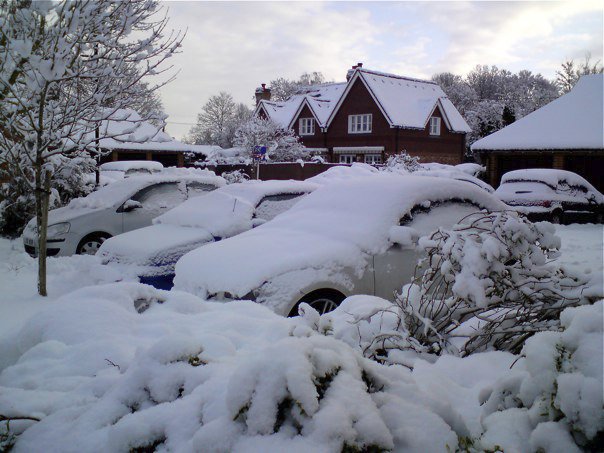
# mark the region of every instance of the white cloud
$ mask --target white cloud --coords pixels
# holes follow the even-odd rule
[[[329,79],[341,81],[350,65],[362,61],[366,67],[412,76],[428,78],[435,73],[445,71],[465,74],[479,64],[495,65],[514,71],[526,69],[551,77],[565,58],[581,60],[588,50],[595,60],[602,59],[602,7],[599,1],[557,1],[553,2],[386,2],[367,3],[267,2],[170,2],[171,25],[178,29],[188,29],[182,53],[171,61],[181,71],[176,81],[161,90],[164,103],[171,122],[193,122],[200,109],[210,96],[223,90],[231,93],[237,101],[252,104],[253,91],[259,84],[280,77],[295,78],[305,71],[320,71]],[[178,137],[185,134],[191,126],[168,124],[168,131]]]

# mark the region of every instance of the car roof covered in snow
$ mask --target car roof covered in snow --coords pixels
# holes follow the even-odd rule
[[[311,192],[317,188],[316,184],[302,181],[286,180],[269,180],[267,181],[249,181],[228,185],[201,197],[193,198],[170,210],[154,219],[154,223],[203,228],[210,232],[213,236],[226,237],[251,228],[250,223],[257,205],[264,197],[282,194],[298,194]]]
[[[131,170],[139,170],[160,171],[164,169],[164,166],[160,162],[141,160],[134,160],[132,161],[125,161],[107,162],[99,166],[99,168],[104,171],[120,171],[125,172]]]
[[[561,184],[567,184],[571,186],[583,186],[592,191],[598,192],[591,184],[578,174],[566,170],[550,169],[524,169],[520,170],[516,170],[505,173],[501,179],[501,184],[517,181],[531,181],[542,182],[554,188],[555,188]]]
[[[73,209],[101,209],[111,207],[122,202],[150,184],[166,182],[196,182],[214,185],[218,187],[225,185],[226,181],[221,177],[216,176],[215,173],[207,170],[189,169],[167,169],[166,171],[148,175],[134,176],[113,182],[93,192],[85,197],[73,199],[66,208]]]
[[[367,254],[379,253],[388,247],[388,231],[412,208],[427,201],[444,201],[454,198],[465,199],[490,210],[503,210],[507,207],[496,198],[474,185],[452,179],[423,176],[405,176],[380,173],[372,177],[363,177],[326,184],[300,201],[292,208],[264,225],[219,243],[208,244],[183,256],[176,266],[175,288],[203,295],[226,291],[240,298],[272,277],[292,271],[309,268],[328,270],[331,264],[355,268],[363,263]],[[200,263],[204,263],[203,272],[200,272]]]
[[[600,74],[582,76],[572,90],[568,93],[500,130],[477,141],[471,147],[472,151],[491,150],[542,150],[559,149],[563,150],[582,149],[604,149],[604,129],[603,96],[604,75]]]

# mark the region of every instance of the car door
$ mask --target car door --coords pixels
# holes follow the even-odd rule
[[[162,182],[147,187],[139,191],[126,202],[121,208],[123,232],[125,232],[151,225],[152,219],[180,204],[186,200],[186,190],[183,185],[175,182]]]
[[[392,301],[396,293],[400,293],[403,285],[409,283],[413,280],[417,263],[423,254],[413,244],[392,244],[384,253],[374,256],[373,263],[375,287],[375,295]],[[470,214],[481,210],[477,206],[465,201],[449,201],[445,202],[433,203],[429,207],[418,205],[412,209],[410,213],[400,220],[399,225],[409,227],[417,231],[420,236],[426,236],[440,228],[448,229]],[[422,276],[418,271],[418,276]]]

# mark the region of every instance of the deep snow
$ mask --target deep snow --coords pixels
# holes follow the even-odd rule
[[[346,321],[349,312],[375,309],[377,302],[361,295],[347,300],[346,309],[326,318],[309,312],[302,318],[285,319],[256,304],[245,302],[222,304],[205,302],[185,293],[165,293],[134,283],[103,284],[134,280],[134,276],[120,274],[101,264],[96,257],[80,256],[49,259],[49,298],[37,297],[35,285],[36,262],[24,253],[20,241],[0,240],[0,415],[31,415],[44,421],[11,423],[11,429],[17,433],[32,425],[20,438],[14,451],[119,451],[156,442],[160,448],[182,451],[338,451],[345,445],[352,447],[372,446],[409,452],[456,450],[459,438],[479,449],[505,444],[510,451],[531,451],[531,447],[553,451],[557,448],[570,448],[567,425],[590,432],[601,428],[601,381],[596,362],[585,362],[585,354],[601,354],[601,305],[566,313],[563,321],[569,332],[562,334],[544,334],[531,341],[527,359],[500,352],[481,353],[462,359],[450,356],[412,360],[413,372],[402,366],[382,366],[359,355],[355,327]],[[601,289],[603,266],[602,225],[556,226],[562,241],[562,265],[590,273]],[[539,398],[551,391],[553,379],[547,367],[554,362],[556,341],[575,352],[557,379],[564,418],[559,424],[540,416]],[[520,398],[535,409],[524,409],[509,405]],[[143,314],[136,311],[134,302],[150,305]]]

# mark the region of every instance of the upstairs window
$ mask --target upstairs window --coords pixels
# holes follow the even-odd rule
[[[441,123],[441,119],[438,117],[431,117],[430,120],[430,135],[440,135]]]
[[[299,121],[299,134],[302,135],[314,135],[315,131],[314,127],[315,123],[313,118],[301,118]]]
[[[348,118],[348,132],[352,134],[357,133],[372,133],[372,114],[362,114],[360,115],[350,115]]]

